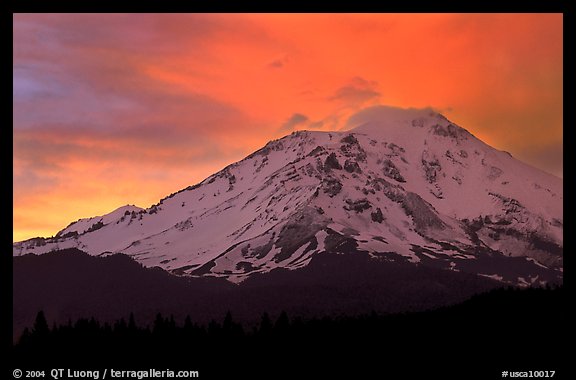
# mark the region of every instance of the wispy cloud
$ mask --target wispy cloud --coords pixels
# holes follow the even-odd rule
[[[335,94],[328,98],[329,100],[341,102],[352,107],[356,107],[364,104],[368,101],[379,98],[382,95],[377,90],[377,82],[366,80],[360,77],[354,77],[350,82],[350,83],[337,89]]]
[[[309,119],[307,116],[299,113],[294,113],[289,119],[284,122],[280,128],[281,133],[282,132],[288,132],[293,130],[297,127],[307,122]]]

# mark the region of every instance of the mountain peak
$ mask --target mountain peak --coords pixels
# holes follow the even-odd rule
[[[223,277],[236,282],[258,273],[266,273],[278,268],[297,269],[306,266],[315,254],[367,252],[379,259],[435,266],[452,271],[465,271],[516,284],[527,284],[558,280],[562,276],[563,256],[562,182],[524,164],[482,142],[432,109],[406,109],[379,106],[366,109],[349,118],[349,131],[331,132],[300,132],[269,142],[266,146],[195,185],[168,196],[147,210],[121,208],[108,215],[81,220],[72,224],[54,238],[15,243],[13,253],[19,255],[75,247],[94,255],[122,251],[147,266],[159,266],[178,275]]]
[[[429,134],[457,139],[465,139],[470,133],[464,129],[454,124],[444,116],[430,108],[402,108],[386,106],[375,106],[363,110],[352,116],[348,121],[346,126],[349,131],[355,133],[367,134],[379,138],[392,139],[410,145],[417,141],[423,141]]]
[[[359,122],[361,123],[363,119],[377,120],[395,123],[408,121],[409,122],[416,119],[433,119],[437,118],[446,120],[446,118],[429,107],[423,108],[407,108],[379,105],[377,106],[369,107],[353,115],[348,124],[355,124]]]

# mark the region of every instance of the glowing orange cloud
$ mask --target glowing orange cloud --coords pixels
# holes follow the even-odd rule
[[[14,184],[14,240],[53,234],[75,219],[107,212],[129,202],[145,207],[157,202],[159,198],[194,183],[270,141],[296,129],[332,130],[342,128],[350,115],[369,105],[382,104],[405,107],[432,107],[492,145],[545,170],[562,177],[563,45],[562,14],[149,14],[131,15],[15,14],[14,19]]]

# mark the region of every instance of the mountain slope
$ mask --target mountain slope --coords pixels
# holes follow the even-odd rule
[[[314,255],[322,252],[337,253],[367,252],[381,260],[404,262],[478,274],[509,283],[525,285],[535,283],[561,281],[563,264],[563,203],[562,180],[524,164],[505,153],[494,149],[432,110],[406,110],[387,107],[375,107],[361,112],[349,119],[351,130],[343,132],[298,132],[274,141],[242,160],[229,166],[198,184],[171,195],[148,209],[123,208],[103,217],[87,219],[72,224],[51,239],[38,238],[14,244],[13,254],[43,253],[66,248],[78,248],[93,255],[123,252],[146,266],[158,266],[179,275],[224,277],[234,282],[277,268],[297,269],[306,266]]]

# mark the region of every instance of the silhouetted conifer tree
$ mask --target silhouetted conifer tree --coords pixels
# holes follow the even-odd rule
[[[183,325],[184,330],[191,332],[194,326],[193,325],[191,319],[189,315],[187,315],[185,319],[184,326]]]
[[[170,332],[173,332],[176,328],[176,323],[173,315],[170,315],[170,318],[167,324],[167,327]]]
[[[272,323],[268,313],[264,312],[261,318],[261,320],[259,330],[259,334],[263,336],[268,336],[271,334],[272,330]]]
[[[137,328],[134,315],[133,312],[131,312],[129,318],[128,326],[128,330],[131,332],[136,332]]]
[[[50,331],[48,325],[48,324],[43,311],[39,311],[36,317],[33,328],[32,333],[33,337],[37,339],[41,339],[45,338],[49,335]]]
[[[153,334],[157,336],[164,334],[165,328],[165,321],[161,314],[162,313],[158,313],[153,324]]]
[[[274,327],[274,331],[277,333],[281,334],[285,334],[288,330],[290,328],[290,324],[289,319],[286,312],[282,310],[282,312],[276,321]]]

